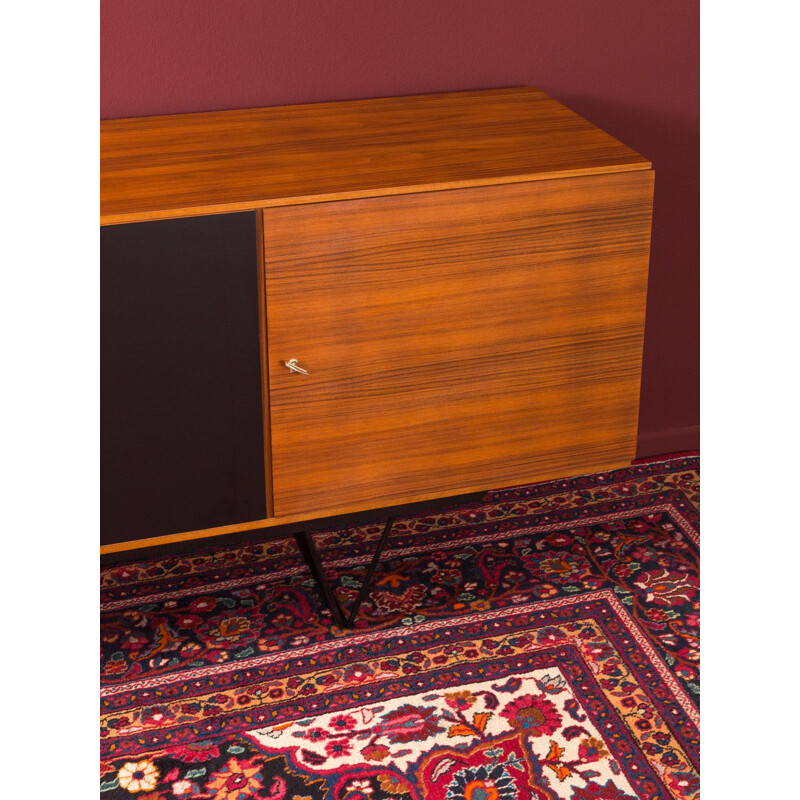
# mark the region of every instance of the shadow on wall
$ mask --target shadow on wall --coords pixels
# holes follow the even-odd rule
[[[666,114],[643,107],[626,105],[593,96],[565,94],[552,90],[559,101],[651,160],[656,173],[652,238],[637,456],[642,457],[699,448],[699,116]]]

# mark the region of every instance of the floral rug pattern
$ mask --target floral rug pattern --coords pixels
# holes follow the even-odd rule
[[[491,492],[478,504],[398,520],[354,631],[335,628],[292,538],[105,568],[101,577],[101,797],[170,800],[180,797],[369,800],[559,798],[567,800],[699,797],[699,459],[682,458],[583,477]],[[315,533],[328,573],[345,608],[354,599],[382,526],[376,525]]]

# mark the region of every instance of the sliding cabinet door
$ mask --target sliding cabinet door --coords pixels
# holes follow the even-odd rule
[[[647,171],[268,209],[263,210],[273,488],[275,515],[361,508],[537,480],[630,463],[635,450],[654,173]],[[307,375],[286,367],[293,360]]]
[[[101,379],[102,543],[110,543],[264,518],[265,496],[259,338],[257,243],[255,214],[248,213],[110,226],[101,229]]]

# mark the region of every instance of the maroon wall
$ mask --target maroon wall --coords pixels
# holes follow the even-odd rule
[[[531,84],[539,87],[652,160],[657,174],[638,454],[644,456],[699,447],[699,5],[697,0],[672,0],[668,3],[616,0],[597,3],[580,0],[211,0],[101,0],[101,117],[109,118]]]

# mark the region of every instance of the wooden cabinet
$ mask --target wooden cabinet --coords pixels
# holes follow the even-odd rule
[[[254,211],[253,223],[231,265],[203,266],[219,279],[198,302],[226,292],[219,282],[249,273],[252,296],[238,278],[244,317],[260,309],[260,328],[237,321],[235,308],[224,309],[214,323],[239,340],[238,369],[216,371],[220,394],[240,399],[220,409],[219,427],[229,433],[212,437],[223,453],[225,437],[245,455],[238,471],[204,492],[207,500],[223,487],[239,500],[227,512],[206,514],[211,523],[180,523],[174,513],[168,526],[130,535],[108,530],[107,550],[368,509],[619,466],[629,463],[635,452],[654,173],[649,162],[537,90],[529,88],[104,122],[103,220],[134,239],[155,219],[196,216],[195,226],[221,219],[212,212]],[[187,278],[167,255],[160,260],[161,286]],[[103,253],[103,279],[136,266]],[[192,362],[201,373],[207,345],[200,328]],[[260,397],[252,368],[260,336]],[[263,402],[263,427],[254,430],[252,407]],[[207,427],[209,420],[188,414],[185,427]],[[177,469],[174,441],[166,440],[171,472]],[[263,517],[242,518],[262,500]],[[174,495],[178,507],[193,495],[189,490]],[[263,468],[253,466],[253,447],[263,455]],[[126,339],[119,329],[113,319],[111,340]],[[183,478],[196,484],[197,463]]]

